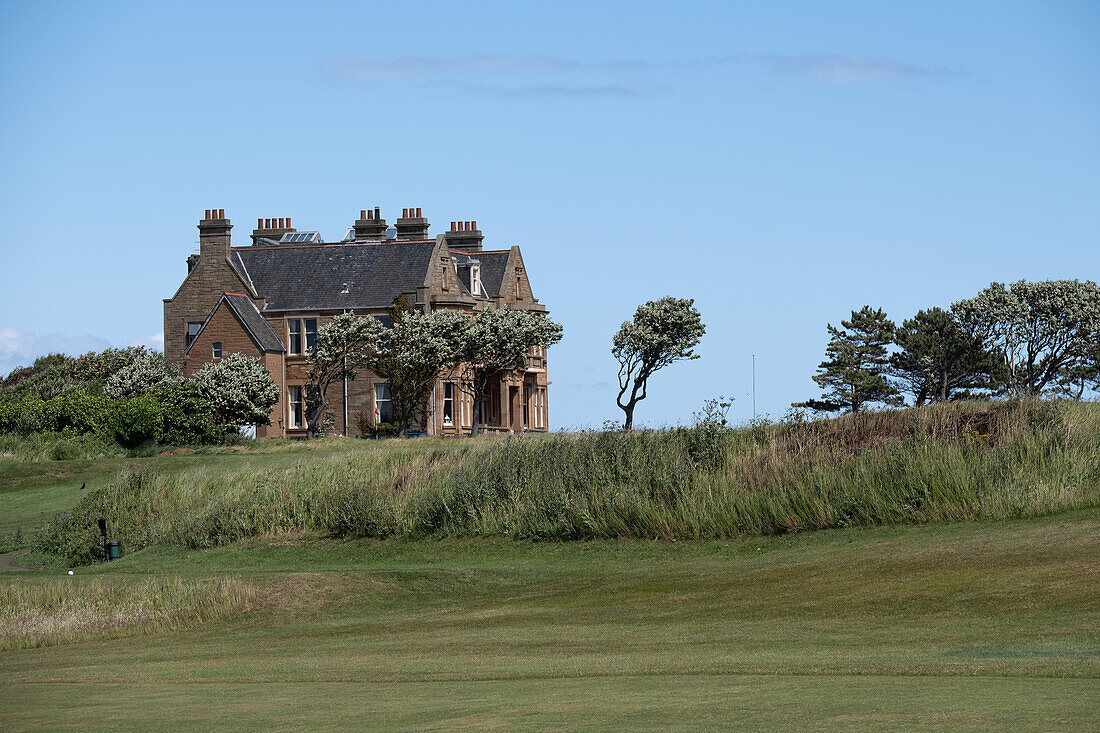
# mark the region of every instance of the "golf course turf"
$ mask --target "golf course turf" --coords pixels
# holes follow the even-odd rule
[[[1100,706],[1100,511],[1089,509],[1036,519],[893,528],[850,529],[724,541],[519,542],[501,538],[336,540],[304,534],[256,538],[228,547],[189,551],[154,546],[113,563],[78,569],[70,581],[140,582],[153,576],[199,581],[228,577],[243,579],[259,590],[246,609],[227,618],[160,632],[2,652],[0,719],[3,729],[214,729],[451,728],[692,729],[726,727],[825,730],[1091,729]],[[3,583],[55,582],[63,569],[4,576]]]

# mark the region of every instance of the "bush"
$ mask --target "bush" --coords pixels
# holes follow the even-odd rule
[[[215,418],[212,404],[204,395],[202,388],[197,383],[190,381],[181,381],[158,391],[157,396],[161,407],[162,422],[157,437],[158,443],[172,445],[194,445],[220,443],[226,438],[227,428]]]
[[[155,395],[150,393],[128,399],[116,400],[111,403],[110,430],[116,442],[127,448],[134,448],[156,436],[161,429],[163,420],[161,407]]]

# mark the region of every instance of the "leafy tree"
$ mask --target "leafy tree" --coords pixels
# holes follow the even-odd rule
[[[473,321],[467,320],[456,335],[459,341],[459,347],[450,366],[458,372],[460,390],[469,395],[477,412],[492,381],[509,372],[526,369],[526,358],[533,347],[547,348],[561,340],[563,327],[541,314],[522,310],[494,309],[480,312]],[[471,435],[478,434],[478,420],[476,416],[472,423]]]
[[[309,382],[305,388],[307,438],[315,437],[327,403],[326,393],[331,385],[344,379],[353,380],[357,375],[359,369],[367,365],[368,361],[377,351],[386,331],[385,327],[374,317],[358,317],[349,311],[336,316],[329,322],[318,329],[315,347],[307,357],[310,365]]]
[[[976,389],[994,389],[999,371],[997,357],[985,349],[980,338],[966,332],[952,313],[937,307],[929,310],[922,310],[896,330],[895,341],[902,351],[889,356],[890,372],[903,386],[903,390],[913,395],[915,404],[919,406],[928,401],[936,402],[949,401],[958,391]]]
[[[887,348],[894,342],[895,326],[883,310],[865,306],[859,311],[852,311],[851,321],[841,321],[842,329],[826,325],[831,338],[826,350],[826,360],[819,365],[817,374],[811,378],[825,391],[819,401],[813,399],[793,405],[826,412],[845,411],[860,412],[867,403],[902,404],[898,391],[884,378],[888,365]]]
[[[147,393],[156,389],[169,386],[181,379],[179,372],[175,367],[169,364],[163,354],[142,349],[134,354],[133,360],[109,376],[103,388],[104,394],[113,399],[128,398]]]
[[[237,431],[243,424],[270,424],[270,411],[278,400],[279,394],[277,385],[260,360],[235,352],[215,363],[208,363],[194,375],[194,380],[201,386],[204,397],[209,401],[218,420],[223,424]]]
[[[201,445],[221,442],[227,435],[226,425],[218,420],[211,402],[206,397],[202,386],[194,380],[182,380],[157,390],[156,394],[161,408],[161,425],[156,437],[159,443],[171,445]]]
[[[1080,397],[1089,378],[1090,351],[1100,337],[1100,287],[1092,281],[1065,280],[1032,282],[1021,280],[1008,287],[1000,283],[993,283],[976,297],[955,303],[951,308],[967,331],[981,339],[985,347],[1002,355],[1007,368],[1007,392],[1016,397],[1037,396],[1048,390],[1064,391],[1069,384],[1080,383],[1080,390],[1075,396]]]
[[[692,351],[706,331],[700,313],[693,305],[694,299],[680,299],[668,296],[655,301],[650,301],[637,308],[633,320],[625,322],[614,336],[612,352],[620,365],[618,375],[620,390],[616,402],[625,414],[623,430],[632,430],[634,410],[638,402],[646,398],[648,379],[657,371],[674,362],[700,358]]]
[[[162,424],[162,417],[160,405],[155,395],[148,393],[131,398],[114,400],[111,404],[111,415],[110,424],[114,439],[123,447],[134,448],[155,437]]]
[[[469,318],[455,311],[436,311],[429,313],[413,310],[403,296],[399,296],[390,310],[392,328],[386,330],[379,342],[379,348],[364,362],[374,373],[389,382],[391,402],[399,436],[405,437],[414,415],[428,400],[440,371],[457,360],[462,339],[470,324]]]

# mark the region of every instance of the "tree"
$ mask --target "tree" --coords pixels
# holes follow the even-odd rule
[[[490,383],[508,372],[525,369],[527,356],[532,347],[547,348],[561,340],[563,327],[541,314],[522,310],[494,309],[480,312],[473,321],[468,321],[458,335],[459,346],[450,365],[458,371],[460,389],[471,397],[475,410],[475,417],[472,421],[471,436],[478,433],[478,412]]]
[[[378,350],[387,329],[374,317],[358,317],[349,311],[336,316],[329,322],[318,329],[315,347],[307,358],[310,365],[309,382],[305,387],[307,438],[315,436],[327,403],[326,393],[332,384],[345,379],[352,380],[357,376],[358,372]]]
[[[936,402],[949,401],[958,391],[974,389],[993,389],[997,383],[998,361],[996,356],[984,348],[982,340],[964,330],[954,315],[936,306],[929,310],[922,310],[897,329],[895,341],[902,351],[889,356],[890,374],[903,386],[903,390],[913,395],[915,404],[919,406],[928,401]]]
[[[1078,399],[1082,394],[1089,374],[1090,352],[1100,337],[1100,287],[1090,281],[1065,280],[1032,282],[1021,280],[1008,287],[1000,283],[994,283],[973,298],[955,303],[951,308],[966,330],[981,339],[985,347],[1002,355],[1007,369],[1007,391],[1014,397],[1037,396],[1048,390],[1065,391],[1068,385],[1079,384]]]
[[[141,395],[160,388],[167,388],[181,379],[179,371],[168,363],[163,354],[159,352],[147,351],[143,348],[134,353],[131,361],[110,375],[106,380],[103,390],[104,394],[113,399],[121,399]]]
[[[826,360],[819,365],[818,373],[811,378],[825,391],[820,400],[813,399],[793,405],[826,412],[845,411],[860,412],[867,403],[902,404],[898,391],[884,379],[888,364],[887,347],[894,342],[895,326],[882,310],[865,306],[859,311],[852,311],[851,321],[842,321],[842,329],[826,325],[831,338],[826,350]]]
[[[410,308],[404,296],[398,296],[390,310],[392,328],[386,330],[380,340],[378,349],[364,362],[375,374],[388,381],[393,412],[400,437],[405,437],[414,415],[428,400],[440,371],[457,360],[463,335],[471,324],[469,318],[455,311],[444,310],[425,313]]]
[[[235,352],[217,362],[208,363],[194,375],[194,380],[201,386],[203,394],[211,404],[216,415],[221,423],[235,430],[246,424],[270,424],[270,412],[278,400],[279,394],[278,386],[260,360]]]
[[[656,372],[674,362],[700,358],[692,351],[706,331],[699,311],[693,307],[694,300],[667,296],[638,307],[632,321],[624,322],[613,338],[612,353],[620,365],[618,375],[620,390],[617,397],[617,404],[625,413],[623,430],[632,430],[634,410],[638,402],[646,398],[648,379]]]

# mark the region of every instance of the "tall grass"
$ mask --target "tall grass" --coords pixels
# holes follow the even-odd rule
[[[629,433],[590,433],[531,437],[371,442],[353,453],[326,455],[303,448],[302,461],[291,468],[217,473],[201,468],[174,475],[134,472],[119,477],[84,498],[70,515],[58,517],[37,539],[39,549],[63,554],[74,563],[94,561],[101,551],[94,527],[97,515],[109,518],[112,533],[131,549],[154,543],[193,547],[217,546],[255,535],[308,530],[340,536],[502,535],[523,538],[704,538],[880,524],[919,523],[1032,516],[1100,504],[1100,408],[1098,404],[1024,402],[951,404],[801,423],[784,423],[733,430],[705,428]]]
[[[116,578],[99,578],[23,580],[0,583],[0,649],[49,646],[70,642],[166,631],[226,616],[245,609],[257,592],[251,584],[243,580],[228,578],[198,581],[185,581],[178,579],[158,579],[129,583]]]

